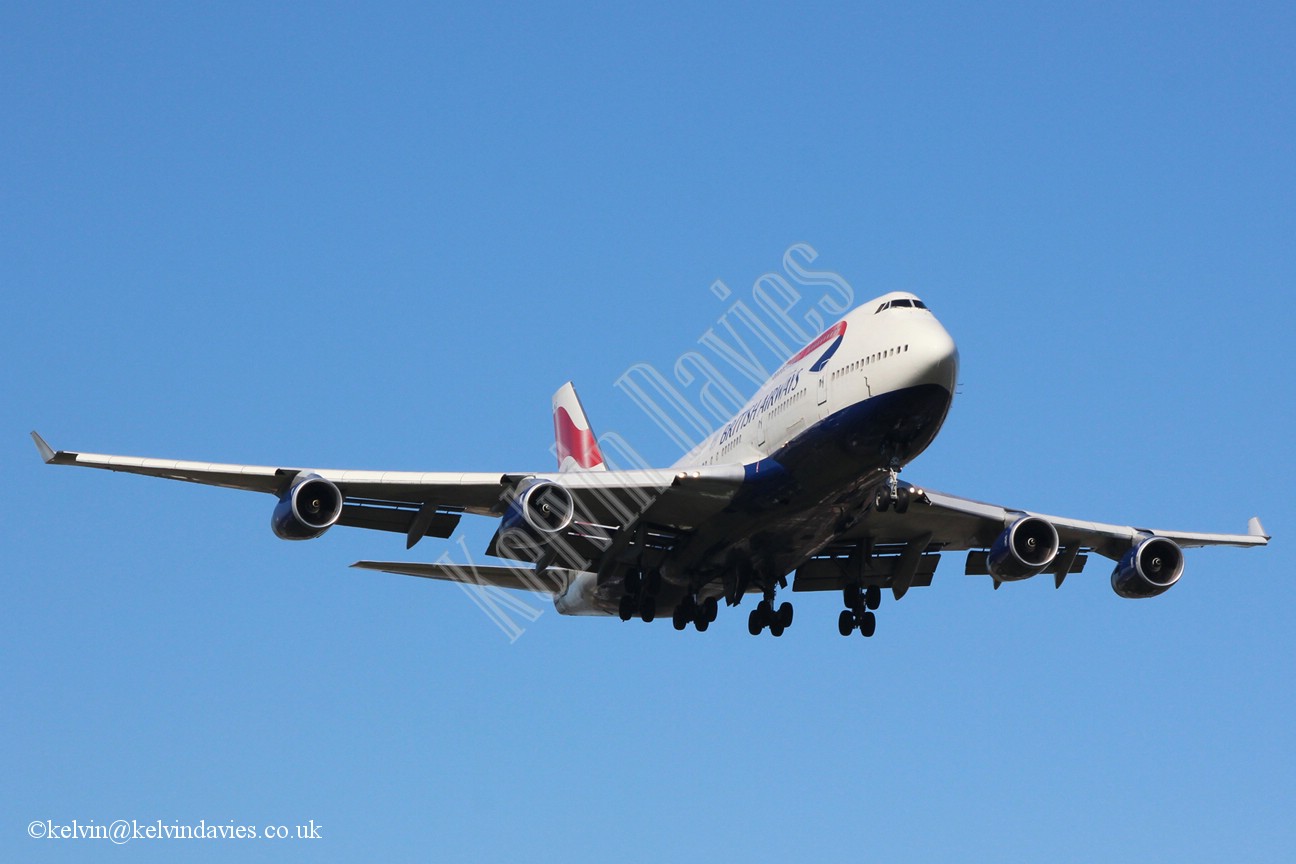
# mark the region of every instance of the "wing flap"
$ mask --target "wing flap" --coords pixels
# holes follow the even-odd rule
[[[421,521],[422,508],[399,502],[365,500],[348,498],[345,502],[338,523],[345,526],[402,533],[415,542],[423,537],[449,538],[460,521],[462,513],[432,508]]]

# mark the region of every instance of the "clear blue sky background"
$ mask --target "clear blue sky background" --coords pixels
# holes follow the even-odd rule
[[[220,4],[43,4],[9,3],[0,12],[0,304],[4,447],[0,857],[6,860],[531,860],[1280,861],[1296,847],[1292,387],[1296,265],[1296,13],[1290,3],[886,4],[861,8],[524,6]],[[942,437],[908,472],[934,488],[1047,512],[1172,529],[1238,531],[1257,513],[1277,539],[1269,549],[1192,552],[1182,584],[1156,601],[1125,602],[1111,592],[1102,560],[1057,592],[1045,578],[993,591],[949,556],[931,587],[884,606],[875,640],[838,637],[834,596],[800,597],[796,624],[782,640],[748,637],[743,614],[723,614],[709,633],[544,613],[511,643],[456,586],[346,569],[354,559],[405,557],[399,536],[340,529],[311,544],[275,540],[266,497],[41,464],[25,433],[36,427],[61,448],[251,463],[424,470],[537,470],[551,466],[550,393],[573,377],[598,430],[620,432],[655,463],[680,452],[612,382],[634,361],[667,370],[727,308],[708,288],[721,278],[741,297],[800,240],[866,298],[897,288],[925,297],[961,346],[962,387]],[[43,820],[323,825],[324,840],[185,843],[29,840],[26,825]],[[492,527],[479,519],[464,534],[478,556]],[[408,558],[430,561],[452,545],[429,539]]]

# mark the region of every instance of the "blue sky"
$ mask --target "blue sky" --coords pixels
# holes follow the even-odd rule
[[[8,860],[355,860],[682,860],[876,857],[911,861],[1286,860],[1296,842],[1293,600],[1292,289],[1296,271],[1296,13],[1289,4],[1024,4],[671,7],[346,6],[9,3],[0,13],[0,219],[5,503],[0,856]],[[1165,528],[1237,531],[1256,513],[1277,538],[1269,549],[1195,551],[1181,585],[1155,601],[1125,602],[1111,592],[1102,560],[1057,591],[1043,579],[992,590],[949,555],[932,586],[883,607],[875,640],[839,638],[834,597],[799,597],[796,624],[781,640],[748,637],[742,614],[724,614],[708,633],[543,612],[512,642],[456,587],[346,569],[354,559],[404,557],[399,537],[342,529],[307,544],[277,541],[265,497],[40,464],[25,433],[35,427],[61,448],[251,463],[422,470],[538,470],[551,466],[550,393],[574,378],[598,432],[618,432],[651,462],[669,464],[680,450],[614,382],[637,361],[665,371],[799,241],[865,299],[898,288],[922,295],[960,344],[962,388],[941,438],[907,473],[933,488],[1046,512]],[[324,826],[320,841],[181,842],[32,841],[24,825],[115,821]],[[492,526],[465,520],[466,548],[480,556]],[[456,546],[428,539],[408,557],[429,561]]]

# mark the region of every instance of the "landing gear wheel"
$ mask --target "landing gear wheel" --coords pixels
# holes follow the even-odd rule
[[[681,631],[685,629],[689,622],[688,611],[682,603],[675,610],[672,616],[672,622],[674,627],[677,631]]]
[[[858,624],[861,634],[867,638],[873,636],[876,630],[876,617],[872,611],[865,611],[860,617]]]
[[[848,636],[852,633],[856,626],[854,616],[850,609],[841,610],[838,621],[839,633],[843,636]]]
[[[880,488],[875,496],[874,503],[874,509],[880,513],[886,512],[889,508],[891,503],[891,498],[888,490],[884,488]]]
[[[710,620],[704,616],[695,617],[693,624],[698,632],[705,632],[708,628],[710,624]]]
[[[753,636],[758,636],[763,628],[763,623],[758,613],[758,609],[754,609],[749,613],[748,624],[749,633]]]
[[[621,621],[628,621],[635,615],[636,607],[634,596],[627,594],[621,598],[619,605],[618,614]]]
[[[779,626],[780,630],[790,627],[793,620],[793,616],[794,612],[792,604],[788,602],[784,602],[778,609],[775,623]]]
[[[843,602],[847,609],[852,609],[859,608],[865,601],[862,595],[860,586],[856,585],[851,585],[843,588]]]
[[[907,486],[901,486],[896,491],[896,499],[894,503],[894,509],[897,514],[903,514],[908,511],[911,495],[911,487]]]
[[[718,600],[714,597],[708,597],[702,602],[701,607],[709,624],[716,621],[718,614]]]
[[[785,629],[783,625],[776,621],[769,625],[771,635],[775,637],[780,637],[783,633]]]
[[[641,618],[645,623],[649,623],[654,620],[656,611],[656,601],[654,597],[645,596],[640,600],[639,607],[639,613]]]
[[[881,597],[881,588],[876,585],[869,585],[864,593],[864,604],[868,610],[873,611],[877,610],[880,605]]]

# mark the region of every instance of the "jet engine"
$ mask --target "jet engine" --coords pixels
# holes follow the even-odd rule
[[[1152,537],[1144,540],[1127,552],[1113,570],[1111,581],[1113,590],[1121,597],[1134,599],[1161,595],[1179,580],[1184,568],[1184,560],[1181,548],[1172,540],[1162,537]]]
[[[1047,520],[1034,516],[1025,516],[1016,521],[1001,533],[994,543],[987,557],[987,567],[991,575],[1000,582],[1022,580],[1041,573],[1053,560],[1059,549],[1059,539],[1055,528]]]
[[[521,484],[504,513],[496,537],[499,549],[490,553],[522,560],[534,560],[541,549],[559,538],[562,532],[572,523],[575,511],[574,501],[570,492],[558,483],[533,478]]]
[[[290,540],[312,539],[320,536],[337,522],[341,515],[344,496],[335,484],[317,475],[303,475],[281,496],[272,514],[271,524],[275,534],[281,539]]]
[[[510,503],[501,523],[501,530],[521,529],[536,537],[555,534],[564,530],[571,524],[574,514],[574,502],[570,492],[564,487],[551,481],[533,480],[521,487]]]

